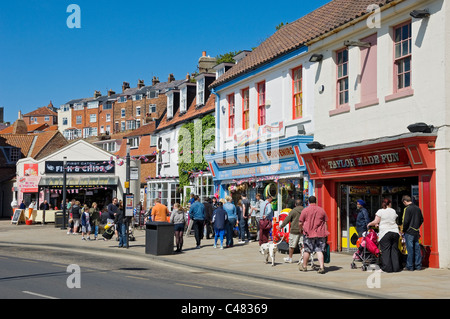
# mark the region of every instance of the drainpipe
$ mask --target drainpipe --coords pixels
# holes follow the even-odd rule
[[[212,94],[216,95],[216,107],[215,114],[216,112],[215,123],[215,152],[217,153],[219,149],[220,137],[220,119],[219,121],[220,113],[220,95],[216,92],[214,88],[211,91]]]

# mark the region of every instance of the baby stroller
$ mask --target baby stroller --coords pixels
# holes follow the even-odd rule
[[[104,240],[110,240],[113,236],[115,232],[113,224],[107,224],[104,229],[105,229],[104,233],[102,235],[104,238]]]
[[[379,259],[380,251],[378,247],[378,236],[376,232],[371,228],[368,232],[364,232],[362,237],[358,239],[357,244],[358,250],[354,253],[353,257],[353,261],[351,265],[351,269],[356,269],[357,267],[355,261],[362,261],[362,270],[366,271],[371,264],[379,265]]]

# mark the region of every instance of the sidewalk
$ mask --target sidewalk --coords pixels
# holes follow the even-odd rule
[[[135,230],[136,241],[130,242],[130,249],[117,248],[117,241],[113,240],[109,241],[81,241],[81,235],[67,235],[65,231],[55,227],[54,224],[42,225],[11,225],[10,221],[0,221],[0,245],[28,245],[52,247],[58,248],[87,250],[101,254],[118,254],[143,258],[210,271],[243,275],[250,278],[257,278],[279,282],[286,282],[316,288],[324,288],[340,292],[353,293],[356,298],[368,297],[372,298],[435,299],[450,298],[450,270],[444,269],[427,269],[411,272],[405,271],[398,273],[377,273],[355,269],[351,269],[352,255],[340,253],[331,253],[331,263],[325,265],[326,273],[321,275],[311,270],[305,273],[298,270],[297,262],[300,255],[294,254],[294,262],[290,264],[284,263],[283,259],[286,255],[280,253],[276,254],[276,265],[265,264],[263,256],[259,252],[259,246],[257,242],[238,244],[236,238],[234,247],[222,250],[213,248],[213,240],[202,240],[202,248],[196,249],[194,236],[185,236],[183,253],[166,256],[156,256],[145,254],[145,230]],[[379,288],[368,288],[367,281],[372,285],[379,283]],[[298,298],[308,298],[308,296],[298,296]]]

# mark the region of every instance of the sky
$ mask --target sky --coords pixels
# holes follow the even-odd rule
[[[136,87],[139,79],[143,80],[149,86],[154,75],[162,82],[167,81],[168,75],[172,72],[176,79],[184,79],[187,73],[196,72],[198,60],[204,50],[211,58],[221,54],[243,50],[251,50],[273,34],[278,24],[293,22],[331,0],[284,0],[277,2],[267,0],[230,2],[208,1],[183,1],[173,0],[169,2],[148,0],[23,0],[19,1],[0,1],[0,106],[5,108],[5,121],[13,123],[17,119],[19,110],[24,114],[51,103],[57,107],[73,99],[91,97],[97,89],[105,96],[110,89],[120,93],[124,81],[129,82],[131,87]],[[72,4],[77,4],[80,10],[79,20],[74,20],[75,11],[67,9]],[[80,21],[80,28],[68,28],[68,22]]]

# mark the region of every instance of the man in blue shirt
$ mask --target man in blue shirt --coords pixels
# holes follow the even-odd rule
[[[226,224],[226,243],[227,247],[232,247],[233,245],[233,240],[234,228],[236,224],[237,220],[237,214],[236,207],[232,202],[232,197],[230,196],[226,196],[226,198],[225,198],[227,202],[223,205],[223,209],[227,212],[228,220]]]
[[[194,233],[196,241],[196,248],[200,249],[200,243],[203,238],[203,233],[205,214],[205,208],[203,204],[201,203],[198,195],[194,196],[195,201],[190,207],[189,213],[190,219],[194,220],[193,221],[193,225]]]

